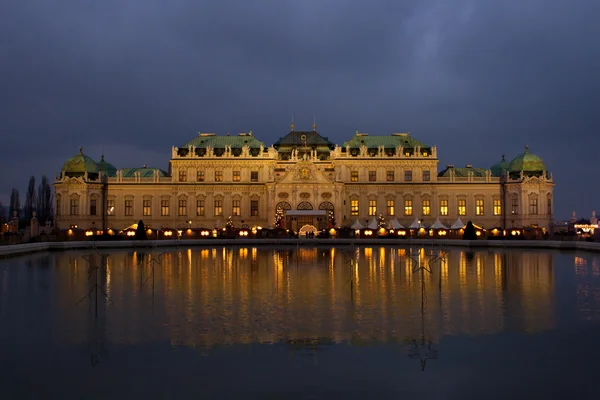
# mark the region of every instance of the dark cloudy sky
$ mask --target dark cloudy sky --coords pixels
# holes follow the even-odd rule
[[[315,112],[319,131],[340,144],[358,130],[378,135],[409,131],[423,142],[437,145],[441,168],[448,163],[489,167],[505,152],[508,159],[524,151],[525,144],[544,159],[556,179],[556,217],[567,218],[573,210],[588,217],[594,207],[600,210],[597,161],[600,139],[600,1],[596,0],[294,0],[167,0],[59,0],[5,0],[0,3],[0,109],[1,155],[0,199],[6,203],[11,187],[25,188],[29,175],[57,175],[65,159],[77,152],[80,145],[97,160],[103,148],[107,159],[118,167],[150,165],[167,169],[171,145],[182,145],[201,131],[221,133],[251,131],[267,144],[288,133],[292,112],[296,115],[296,129],[310,129]]]

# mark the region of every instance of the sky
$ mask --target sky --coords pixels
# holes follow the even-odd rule
[[[568,218],[575,209],[578,216],[589,217],[593,209],[600,208],[596,160],[600,137],[600,0],[292,0],[102,0],[5,0],[0,3],[0,143],[0,201],[6,204],[12,187],[20,188],[22,198],[30,175],[54,178],[67,158],[77,153],[80,146],[95,160],[104,157],[119,168],[149,166],[167,169],[172,146],[182,145],[201,132],[236,133],[250,131],[267,145],[288,133],[293,114],[297,130],[311,130],[315,114],[318,132],[339,144],[351,138],[355,131],[384,135],[403,131],[428,144],[437,145],[441,171],[447,164],[489,167],[505,154],[508,160],[523,152],[526,145],[544,160],[555,180],[555,217]]]

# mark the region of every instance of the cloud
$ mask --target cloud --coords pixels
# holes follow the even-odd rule
[[[0,48],[0,130],[4,165],[20,165],[16,173],[0,177],[1,192],[26,185],[29,174],[56,174],[65,158],[75,153],[80,144],[87,148],[120,147],[163,155],[159,163],[167,163],[171,146],[185,143],[199,131],[238,132],[251,130],[265,142],[271,142],[286,133],[293,112],[298,129],[311,127],[314,112],[320,132],[341,144],[357,129],[374,134],[408,131],[426,142],[438,145],[442,165],[471,163],[488,168],[505,152],[509,158],[522,152],[525,144],[545,159],[558,183],[556,210],[565,217],[574,208],[588,214],[594,206],[592,198],[600,194],[586,183],[595,179],[594,170],[566,160],[594,157],[600,123],[596,115],[600,99],[600,28],[596,22],[600,3],[591,0],[546,2],[541,0],[499,2],[482,0],[432,1],[222,1],[216,2],[143,0],[90,2],[6,1],[1,6],[0,36],[10,39]],[[122,167],[131,160],[126,156],[114,162]]]

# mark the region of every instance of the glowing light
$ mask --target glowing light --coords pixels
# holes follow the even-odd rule
[[[127,234],[127,236],[133,236],[135,235],[135,231],[128,231]]]
[[[152,234],[152,230],[150,229],[148,229],[147,232],[147,234],[150,234],[148,235]]]
[[[94,234],[93,231],[86,231],[85,235],[88,236],[92,236]]]
[[[373,232],[370,230],[365,230],[364,233],[365,236],[372,236]]]
[[[479,236],[481,236],[481,231],[476,231],[476,235]]]

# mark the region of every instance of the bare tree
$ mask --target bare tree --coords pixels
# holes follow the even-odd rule
[[[40,185],[38,186],[37,199],[36,209],[37,213],[37,217],[41,225],[45,224],[47,221],[52,219],[52,213],[53,199],[52,190],[47,178],[44,174],[41,179]]]
[[[24,211],[24,218],[27,224],[29,222],[32,216],[32,212],[35,211],[36,203],[36,197],[35,176],[30,176],[28,188],[26,193],[26,197]]]

